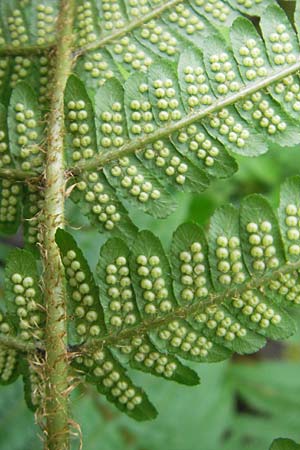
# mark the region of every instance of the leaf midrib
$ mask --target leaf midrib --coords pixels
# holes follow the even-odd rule
[[[186,319],[194,314],[202,311],[208,306],[226,304],[226,300],[232,298],[241,296],[246,290],[261,288],[265,287],[271,280],[280,275],[291,273],[300,269],[300,260],[296,263],[286,262],[283,266],[275,271],[270,271],[267,275],[257,278],[250,277],[248,282],[244,283],[240,288],[236,287],[229,289],[221,293],[216,291],[209,294],[206,300],[195,303],[184,307],[178,306],[170,313],[162,317],[158,317],[151,321],[142,320],[137,325],[125,330],[113,333],[107,333],[98,338],[93,339],[88,342],[81,345],[73,346],[69,346],[70,353],[79,354],[77,352],[90,353],[106,345],[113,346],[124,345],[125,342],[132,338],[144,335],[150,331],[158,328],[169,323],[174,320],[182,319]],[[0,344],[17,350],[25,353],[37,350],[43,351],[43,342],[29,343],[24,343],[17,337],[0,334]]]
[[[181,120],[166,127],[160,127],[154,132],[142,138],[132,140],[128,142],[120,148],[109,152],[99,154],[87,161],[79,163],[75,166],[67,168],[67,173],[75,175],[84,171],[95,170],[103,167],[107,164],[131,153],[143,150],[147,145],[169,136],[173,133],[198,121],[204,118],[210,114],[212,114],[225,107],[232,105],[246,97],[260,90],[268,87],[278,81],[295,73],[300,70],[300,56],[297,62],[290,66],[277,71],[273,71],[270,75],[259,81],[250,83],[242,88],[239,92],[225,96],[217,100],[211,105],[203,109],[188,114]],[[40,176],[40,173],[31,171],[30,173],[17,169],[5,169],[0,169],[0,177],[24,181],[25,180]]]
[[[166,10],[174,6],[179,3],[182,3],[182,0],[169,0],[167,2],[156,8],[155,8],[148,13],[136,19],[129,22],[123,27],[117,30],[112,33],[107,33],[102,36],[100,34],[100,40],[94,43],[92,43],[75,50],[74,54],[77,56],[90,51],[102,48],[107,45],[113,42],[118,38],[123,36],[137,28],[143,25],[146,25],[150,20],[159,16]]]
[[[122,157],[134,152],[143,150],[147,145],[169,136],[173,133],[182,129],[214,113],[223,108],[234,104],[246,97],[262,89],[266,88],[272,84],[300,70],[300,56],[295,64],[273,72],[262,80],[250,83],[241,88],[238,92],[225,96],[216,100],[213,104],[208,106],[203,109],[189,113],[182,119],[165,127],[161,127],[157,129],[152,133],[144,137],[129,141],[121,147],[109,152],[99,154],[87,161],[79,163],[70,169],[74,174],[87,170],[91,170],[103,167],[107,164]]]
[[[151,321],[143,321],[127,330],[112,333],[108,333],[81,346],[77,346],[76,349],[88,353],[93,352],[101,346],[107,345],[112,346],[120,345],[129,339],[143,335],[154,329],[158,328],[169,323],[174,320],[182,319],[186,319],[196,313],[203,311],[207,306],[214,305],[220,305],[230,299],[241,296],[246,290],[261,288],[265,287],[271,280],[280,275],[290,273],[296,270],[300,269],[300,260],[296,263],[286,262],[283,266],[275,271],[272,271],[262,277],[256,278],[250,277],[248,282],[244,283],[240,288],[236,287],[228,289],[224,292],[214,292],[210,293],[205,301],[201,301],[184,307],[178,306],[170,313],[162,317],[158,317]]]
[[[166,10],[183,1],[181,0],[169,0],[169,1],[156,8],[155,8],[148,13],[136,19],[128,21],[125,26],[111,33],[104,33],[100,35],[100,39],[96,42],[74,49],[73,52],[74,59],[87,52],[102,48],[109,44],[114,42],[116,39],[121,37],[160,15]],[[0,56],[10,56],[38,54],[48,50],[55,46],[55,42],[50,44],[40,45],[28,45],[20,47],[14,47],[11,43],[0,47]]]

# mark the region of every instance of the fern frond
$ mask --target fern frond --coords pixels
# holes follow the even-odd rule
[[[106,370],[105,361],[111,361],[111,353],[106,357],[104,352],[109,350],[124,363],[128,363],[134,368],[173,380],[189,384],[196,382],[195,376],[178,362],[177,357],[200,362],[218,361],[227,358],[234,352],[242,354],[255,352],[265,344],[266,338],[278,340],[289,337],[296,329],[291,314],[291,308],[300,304],[299,264],[300,244],[299,224],[300,206],[300,176],[286,180],[281,189],[278,216],[262,196],[252,195],[244,199],[239,211],[231,205],[220,208],[212,217],[208,234],[208,245],[203,231],[195,224],[183,224],[175,231],[168,258],[158,239],[149,231],[140,232],[129,249],[125,242],[116,238],[108,240],[101,250],[96,279],[99,287],[99,291],[86,261],[74,240],[66,231],[58,230],[57,241],[61,250],[72,311],[69,318],[72,323],[72,344],[76,343],[74,366],[100,388],[103,383],[105,395],[119,407],[126,399],[118,400],[122,393],[118,387],[119,377],[111,375],[112,368]],[[128,396],[130,414],[135,411]]]
[[[6,347],[1,345],[0,348],[0,384],[2,385],[9,384],[15,381],[19,374],[19,360],[18,355],[16,350],[12,349]]]
[[[5,177],[0,180],[0,229],[2,233],[8,234],[12,234],[17,231],[20,221],[21,210],[22,190],[22,185],[13,180],[5,179]],[[9,148],[8,133],[7,118],[6,109],[0,103],[0,142],[1,158],[0,165],[1,169],[10,171],[14,164]]]
[[[91,382],[122,410],[139,419],[151,418],[155,413],[144,393],[132,384],[120,363],[128,363],[134,368],[172,380],[190,384],[197,382],[197,376],[178,361],[176,356],[200,362],[217,361],[229,357],[232,352],[249,353],[258,350],[265,342],[265,338],[282,339],[294,332],[295,327],[288,308],[300,303],[299,270],[300,237],[299,233],[300,177],[289,179],[282,187],[278,219],[266,201],[260,196],[251,196],[245,199],[239,212],[231,206],[220,208],[211,219],[208,247],[203,233],[196,225],[184,224],[175,232],[169,260],[159,241],[149,232],[139,233],[131,249],[120,239],[109,240],[102,249],[97,271],[101,303],[100,307],[98,289],[82,253],[71,236],[61,230],[57,237],[66,271],[70,310],[70,348],[74,355],[74,368]],[[22,338],[33,336],[39,340],[39,314],[27,283],[31,283],[38,290],[33,260],[27,252],[18,251],[18,256],[12,255],[7,267],[6,296],[14,323],[19,320],[15,330],[23,329]],[[1,331],[14,335],[6,320],[0,325]]]
[[[80,65],[80,76],[87,79],[88,83],[94,84],[96,78],[101,84],[111,76],[111,72],[115,73],[113,67],[109,61],[102,61],[102,50],[106,47],[118,64],[125,66],[126,71],[131,73],[137,70],[146,71],[152,63],[156,55],[173,61],[177,60],[179,54],[190,44],[201,47],[202,42],[209,36],[216,32],[215,25],[222,28],[230,27],[232,22],[241,12],[250,16],[261,15],[266,7],[275,3],[271,0],[267,2],[253,2],[221,1],[217,5],[213,2],[194,0],[184,2],[176,0],[162,1],[133,2],[128,1],[122,2],[118,0],[112,3],[104,2],[99,3],[100,23],[93,13],[97,8],[97,2],[81,4],[78,8],[82,12],[94,17],[88,29],[82,21],[80,37],[78,42],[85,46],[77,53],[88,53],[84,58],[86,65]],[[96,30],[99,24],[102,31],[98,40]]]
[[[208,47],[214,49],[215,55],[210,55],[208,50],[204,65],[200,53],[190,49],[180,56],[176,72],[171,64],[163,61],[152,65],[148,76],[134,73],[126,82],[123,89],[118,79],[108,80],[95,96],[95,113],[80,81],[71,78],[67,91],[66,116],[73,118],[67,122],[69,159],[74,161],[73,172],[78,174],[78,186],[96,216],[103,214],[103,207],[95,192],[85,183],[80,183],[81,172],[85,178],[87,169],[95,171],[104,166],[104,174],[109,184],[114,187],[119,198],[157,217],[166,217],[174,208],[168,192],[170,188],[198,192],[206,188],[210,178],[229,176],[236,170],[236,163],[226,150],[244,155],[253,156],[267,152],[267,143],[276,141],[283,145],[296,144],[299,139],[296,120],[297,101],[284,109],[263,89],[290,75],[290,66],[275,72],[272,70],[260,80],[243,85],[242,79],[235,75],[238,71],[237,65],[233,71],[234,57],[223,64],[231,67],[227,75],[237,79],[230,83],[234,92],[229,94],[226,84],[216,81],[215,76],[221,80],[221,63],[216,75],[212,75],[213,71],[208,69],[210,80],[205,75],[206,67],[215,64],[210,62],[212,57],[227,57],[221,39],[210,39]],[[219,88],[225,92],[224,98],[217,98]],[[80,104],[84,105],[77,114],[76,110]],[[293,118],[286,111],[292,108]],[[198,86],[193,82],[196,76],[199,81]],[[114,230],[112,223],[107,229]],[[297,61],[293,69],[299,66]]]
[[[42,297],[38,279],[38,274],[36,265],[36,261],[32,254],[25,250],[16,249],[11,252],[9,258],[5,271],[5,293],[4,291],[6,312],[0,314],[0,384],[6,384],[14,382],[19,375],[22,375],[24,380],[25,396],[26,401],[29,408],[34,410],[39,404],[38,390],[42,388],[39,378],[38,371],[33,370],[32,364],[32,360],[43,354],[43,349],[35,355],[36,350],[40,347],[43,337],[43,331],[45,312],[42,305]]]
[[[66,91],[66,103],[68,158],[73,173],[78,174],[74,195],[99,223],[101,229],[113,231],[116,226],[103,209],[104,205],[93,186],[89,186],[81,177],[86,177],[86,170],[93,171],[93,176],[101,177],[104,191],[113,187],[124,204],[129,203],[156,217],[165,217],[175,208],[169,193],[175,189],[198,192],[206,188],[211,178],[230,176],[237,168],[231,153],[253,156],[267,152],[268,143],[276,142],[283,146],[299,143],[298,126],[300,102],[300,84],[296,73],[299,69],[299,45],[292,26],[281,9],[276,5],[271,5],[263,12],[261,21],[264,42],[252,23],[245,18],[239,17],[233,21],[231,33],[231,49],[220,35],[212,35],[201,43],[201,50],[191,46],[180,54],[177,63],[154,60],[147,74],[139,73],[132,74],[125,83],[115,78],[109,79],[94,95],[92,85],[86,83],[94,99],[90,100],[85,88],[79,80],[71,76]],[[127,218],[127,213],[119,212],[121,224],[123,215]]]
[[[58,230],[56,237],[63,263],[68,294],[68,349],[72,367],[78,380],[90,382],[122,411],[139,420],[155,418],[156,411],[141,388],[134,385],[126,371],[126,366],[192,386],[199,382],[197,373],[182,364],[181,359],[203,362],[221,361],[235,352],[242,354],[256,352],[268,339],[284,339],[296,331],[290,308],[300,303],[300,225],[300,178],[291,178],[282,187],[278,217],[262,196],[250,196],[243,201],[240,210],[224,205],[211,219],[208,239],[196,224],[183,224],[174,234],[170,250],[166,253],[160,241],[149,231],[138,232],[126,210],[132,206],[156,217],[164,218],[176,208],[174,191],[199,192],[207,188],[211,179],[231,176],[238,169],[233,155],[257,156],[266,152],[270,143],[290,146],[300,142],[299,125],[300,97],[300,46],[294,27],[274,0],[233,0],[185,1],[77,0],[73,54],[68,47],[68,62],[72,56],[74,74],[69,77],[64,94],[65,130],[66,178],[61,164],[59,193],[62,206],[65,179],[70,183],[66,191],[99,230],[111,236],[102,248],[95,278],[75,240],[66,231]],[[43,376],[36,367],[44,363],[44,341],[45,309],[35,256],[43,247],[42,234],[45,184],[50,183],[44,173],[50,84],[53,72],[51,48],[55,48],[58,2],[51,0],[31,0],[24,9],[18,0],[2,0],[0,8],[0,232],[13,234],[23,222],[26,250],[15,250],[8,259],[5,284],[5,312],[0,314],[0,383],[9,383],[22,374],[28,406],[36,410],[43,398]],[[259,16],[259,30],[245,16]],[[299,35],[299,1],[295,17],[295,28]],[[53,219],[49,236],[58,226]],[[55,126],[52,122],[50,137],[55,135]]]
[[[299,45],[291,25],[280,8],[273,4],[265,10],[261,6],[263,41],[250,21],[240,16],[233,5],[232,16],[231,46],[227,45],[223,37],[209,28],[209,36],[198,42],[190,35],[193,43],[179,55],[175,52],[170,61],[158,61],[154,54],[147,74],[135,73],[128,78],[127,69],[111,52],[107,41],[104,56],[95,53],[97,64],[109,72],[104,84],[99,90],[98,76],[101,71],[82,59],[93,55],[88,51],[78,61],[78,67],[87,68],[91,75],[90,82],[81,71],[74,69],[84,77],[86,87],[72,76],[69,81],[65,97],[68,156],[68,166],[78,177],[71,182],[76,185],[72,197],[99,227],[100,231],[113,231],[120,237],[125,234],[132,238],[136,231],[127,214],[127,203],[157,217],[166,217],[176,206],[171,194],[175,189],[198,192],[206,188],[211,178],[230,176],[238,167],[230,153],[254,156],[266,152],[268,142],[278,142],[282,145],[293,145],[299,141],[298,125],[299,93],[300,86],[296,73],[299,68]],[[45,84],[51,76],[47,54],[35,58],[35,62],[24,78],[36,87],[35,91],[19,82],[10,100],[9,115],[9,145],[12,156],[3,154],[2,160],[13,157],[19,175],[12,166],[10,175],[29,178],[41,172],[43,161],[43,118],[41,111],[47,103]],[[201,14],[201,2],[191,2],[191,6],[176,2],[178,9],[174,17],[170,3],[156,3],[154,9],[149,5],[126,5],[125,9],[116,3],[112,11],[107,3],[100,4],[104,23],[98,22],[98,4],[79,2],[77,18],[78,39],[81,45],[90,40],[92,45],[96,45],[102,33],[119,32],[126,26],[131,33],[134,28],[131,22],[141,21],[141,12],[155,16],[166,26],[181,26],[187,34],[188,25],[183,18]],[[22,111],[16,111],[15,107],[21,107],[35,116],[20,123]],[[15,9],[15,5],[5,6],[7,18]],[[70,106],[81,103],[85,105],[78,113]],[[104,117],[120,118],[113,126]],[[35,36],[28,36],[25,42],[35,43]],[[90,17],[87,32],[84,17]],[[112,63],[119,71],[109,70]],[[19,80],[10,73],[10,80]],[[183,41],[189,37],[181,33]],[[38,5],[33,6],[37,12]]]
[[[23,358],[21,362],[21,366],[20,371],[23,379],[24,387],[24,394],[25,400],[27,405],[30,410],[35,411],[40,406],[43,395],[41,390],[44,389],[42,378],[40,373],[42,365],[42,360],[32,361],[29,359]],[[36,366],[39,366],[37,371]]]

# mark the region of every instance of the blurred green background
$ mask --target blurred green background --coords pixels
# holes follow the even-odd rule
[[[250,357],[236,357],[224,363],[205,365],[191,365],[201,376],[201,385],[194,387],[187,387],[136,372],[132,374],[134,380],[145,388],[159,412],[158,418],[151,422],[137,423],[121,414],[93,389],[86,391],[79,389],[73,396],[73,420],[81,424],[85,450],[196,450],[267,450],[272,440],[277,437],[288,437],[300,442],[300,333],[287,342],[281,343],[270,342],[265,349]],[[214,182],[205,193],[197,195],[178,195],[178,210],[166,220],[158,221],[132,210],[131,216],[140,227],[150,229],[159,236],[167,248],[173,232],[179,224],[185,221],[195,221],[206,229],[210,216],[216,207],[229,202],[238,205],[242,197],[250,193],[259,192],[267,196],[273,206],[277,207],[279,186],[286,177],[296,174],[300,165],[300,148],[280,149],[274,147],[265,155],[256,159],[239,159],[240,170],[231,179]],[[22,383],[19,381],[12,386],[0,388],[0,450],[42,450],[38,427],[34,425],[34,417],[26,408],[23,398]],[[69,229],[82,247],[94,270],[100,247],[103,242],[102,237],[85,222],[74,205],[68,204]],[[0,275],[3,282],[3,268],[7,253],[17,242],[13,240],[0,242]],[[79,450],[79,439],[74,437],[72,450]],[[300,314],[296,320],[300,323]]]

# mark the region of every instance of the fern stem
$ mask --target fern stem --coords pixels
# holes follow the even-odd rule
[[[268,87],[272,84],[286,77],[295,73],[300,70],[300,59],[295,63],[285,68],[274,72],[259,81],[251,83],[242,88],[237,92],[218,99],[211,105],[198,111],[193,112],[188,114],[182,119],[165,127],[159,128],[149,135],[130,141],[119,148],[112,151],[100,153],[87,161],[78,164],[70,169],[74,174],[87,170],[91,170],[99,168],[130,153],[142,150],[148,145],[158,140],[169,136],[173,133],[198,121],[205,118],[223,108],[227,107],[240,101],[246,97],[260,90]]]
[[[196,313],[202,312],[208,305],[217,305],[226,304],[226,301],[236,297],[240,297],[244,292],[250,289],[254,289],[265,288],[271,280],[282,274],[290,273],[300,269],[300,260],[296,263],[287,263],[279,269],[275,271],[272,271],[263,277],[257,278],[255,279],[251,278],[239,288],[233,288],[220,292],[214,292],[208,295],[206,301],[199,301],[193,304],[184,307],[178,306],[171,312],[161,317],[158,317],[150,321],[144,321],[133,327],[117,333],[105,335],[81,346],[80,350],[85,353],[91,353],[104,345],[111,345],[115,346],[123,344],[129,339],[147,334],[151,330],[156,329],[169,323],[174,320],[190,318]],[[78,352],[79,348],[77,348],[76,351]]]
[[[32,343],[28,343],[13,336],[5,335],[1,334],[0,337],[0,346],[4,346],[10,349],[12,349],[25,353],[31,352],[36,350],[36,345]]]
[[[53,43],[52,45],[48,44],[44,45],[39,45],[41,46],[33,45],[29,45],[21,47],[15,47],[11,45],[7,45],[0,47],[0,56],[26,56],[44,53],[45,51],[49,50],[53,47]]]
[[[62,265],[58,248],[55,242],[56,229],[64,226],[64,209],[65,187],[64,164],[64,93],[66,82],[72,67],[72,59],[71,55],[73,38],[73,28],[75,0],[61,0],[57,27],[58,37],[55,58],[55,71],[53,80],[51,104],[48,125],[48,147],[45,174],[45,193],[43,233],[44,243],[43,255],[44,269],[44,284],[47,318],[45,339],[46,361],[46,374],[48,378],[46,384],[45,412],[47,423],[46,435],[47,435],[46,450],[66,450],[70,448],[68,412],[68,364],[66,344],[66,311],[64,282]]]
[[[74,54],[77,56],[82,54],[88,51],[99,49],[112,43],[116,41],[115,40],[146,23],[152,19],[157,17],[161,15],[165,10],[171,8],[177,4],[182,2],[182,0],[169,0],[158,7],[151,10],[149,13],[142,16],[137,19],[132,21],[128,23],[123,27],[117,30],[112,33],[108,33],[101,38],[98,42],[94,42],[76,50],[75,50]]]

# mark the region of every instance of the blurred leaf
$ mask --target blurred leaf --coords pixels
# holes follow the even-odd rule
[[[279,438],[274,441],[270,448],[270,450],[300,450],[300,445],[298,445],[293,441],[289,439],[283,439]]]
[[[21,380],[16,381],[18,382],[0,389],[0,448],[4,450],[26,450],[30,449],[35,450],[42,450],[42,443],[40,438],[38,435],[39,431],[37,427],[33,425],[33,415],[26,406],[23,394],[23,388]]]
[[[259,413],[268,416],[280,416],[282,424],[295,425],[299,424],[300,397],[294,394],[300,391],[299,363],[267,362],[263,363],[257,363],[253,365],[245,364],[236,364],[231,367],[231,376],[233,377],[236,389],[239,394],[249,406]]]

